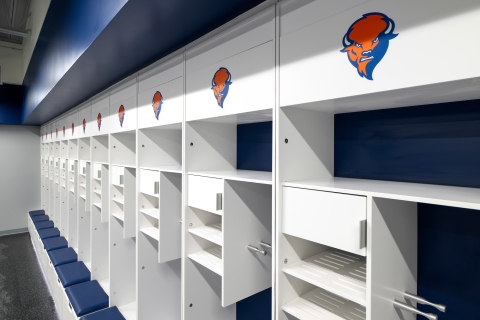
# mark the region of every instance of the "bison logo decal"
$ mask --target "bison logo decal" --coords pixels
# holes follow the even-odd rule
[[[223,109],[223,104],[229,90],[229,86],[232,84],[231,79],[231,75],[228,69],[222,67],[218,70],[216,72],[212,80],[212,90],[214,91],[214,95],[217,101],[217,104]]]
[[[162,106],[163,102],[163,98],[162,94],[158,91],[156,91],[152,99],[152,105],[155,116],[158,121],[159,116]]]
[[[83,127],[83,131],[85,135],[86,127],[86,123],[87,125],[86,120],[87,119],[83,119],[82,125]]]
[[[118,115],[121,128],[122,126],[123,128],[123,124],[125,116],[125,108],[122,104],[119,108],[119,112]]]
[[[343,39],[343,48],[340,52],[347,52],[350,63],[356,68],[359,75],[369,80],[373,80],[372,75],[375,68],[387,52],[389,45],[389,41],[398,36],[398,34],[394,34],[395,24],[393,20],[384,14],[375,12],[365,14],[351,25]]]
[[[101,113],[98,113],[97,118],[97,122],[99,132],[101,130],[102,118]]]

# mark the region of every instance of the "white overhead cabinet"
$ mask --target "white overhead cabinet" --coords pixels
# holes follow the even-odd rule
[[[325,0],[307,1],[285,1],[280,6],[280,106],[289,106],[317,102],[324,111],[350,112],[368,109],[381,109],[480,98],[478,82],[470,80],[480,76],[480,62],[475,57],[476,45],[468,39],[475,39],[475,27],[480,16],[478,4],[467,0],[439,3],[433,0],[419,2],[412,0],[399,2],[378,0],[370,1],[363,0],[330,2]],[[429,45],[443,43],[447,35],[457,39],[454,60],[430,50]]]
[[[137,114],[136,91],[136,82],[134,79],[133,81],[129,81],[110,94],[110,106],[109,129],[110,133],[133,131],[137,128]]]
[[[94,136],[105,135],[109,133],[109,119],[110,115],[109,100],[109,95],[104,96],[100,97],[93,102],[91,108],[90,122],[87,124],[89,131],[88,136]]]

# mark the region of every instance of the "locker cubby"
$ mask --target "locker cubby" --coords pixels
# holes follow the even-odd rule
[[[108,151],[109,145],[108,141],[109,141],[108,135],[98,135],[100,136],[95,136],[91,138],[91,146],[92,150],[91,155],[93,161],[95,162],[104,163],[108,163]]]
[[[109,203],[109,165],[101,163],[93,163],[92,193],[92,200],[91,231],[92,246],[91,247],[91,261],[90,270],[92,273],[92,278],[98,281],[107,294],[109,294],[109,259],[109,225],[108,221]]]
[[[91,270],[91,193],[91,181],[92,175],[91,163],[87,161],[80,161],[81,174],[79,174],[79,181],[78,214],[78,245],[77,252],[79,261],[83,261],[87,267]]]
[[[68,158],[77,160],[79,158],[78,153],[78,149],[79,141],[76,139],[70,139],[72,140],[68,140]]]
[[[127,167],[123,167],[112,165],[112,170],[110,194],[110,203],[111,215],[115,218],[116,222],[115,224],[121,226],[123,230],[123,237],[126,238],[136,237],[136,231],[136,169]]]
[[[110,161],[113,165],[117,165],[135,167],[136,165],[136,133],[133,129],[133,131],[122,132],[113,134],[112,133],[110,137],[111,141],[110,156]]]
[[[272,175],[271,171],[257,170],[244,170],[238,168],[237,153],[239,145],[237,135],[238,127],[243,124],[268,123],[272,121],[272,110],[266,110],[215,118],[199,121],[191,121],[186,123],[186,150],[187,172],[195,175],[258,183],[271,183],[272,179]],[[250,153],[248,161],[251,163],[259,162],[266,163],[272,163],[272,155],[268,154],[266,159],[262,158],[255,158],[259,155],[255,153]],[[266,147],[271,146],[272,141],[268,141]]]
[[[53,155],[54,157],[59,158],[61,155],[61,148],[60,144],[61,142],[59,141],[57,141],[53,143],[53,152],[54,150]]]
[[[117,306],[123,315],[128,320],[133,319],[137,319],[137,311],[136,290],[132,289],[136,287],[137,272],[136,255],[137,240],[136,233],[136,170],[133,168],[116,166],[112,165],[110,193],[110,262],[110,292],[116,293],[110,296],[110,304]]]
[[[60,143],[61,153],[60,151],[60,156],[63,158],[67,158],[69,157],[68,154],[69,149],[68,144],[68,140],[62,140]]]
[[[77,183],[78,160],[71,159],[67,162],[69,163],[68,167],[69,169],[67,173],[69,189],[68,187],[68,199],[69,215],[68,226],[69,246],[75,249],[78,248],[78,203],[77,192],[78,188]]]
[[[61,183],[60,192],[60,217],[61,225],[60,223],[59,228],[61,235],[68,239],[69,239],[69,233],[68,235],[70,213],[71,211],[69,205],[69,191],[68,186],[69,188],[68,175],[68,160],[61,158],[60,161],[60,179]]]
[[[79,159],[82,160],[90,160],[91,155],[90,154],[90,145],[91,141],[89,136],[88,138],[84,138],[78,139],[79,150],[78,155],[79,153]]]
[[[140,168],[147,168],[180,173],[182,172],[182,128],[181,124],[172,125],[145,129],[141,129],[138,131],[139,155],[138,159]]]
[[[198,305],[197,309],[185,306],[184,310],[186,319],[210,317],[215,313],[214,319],[235,319],[236,302],[271,287],[272,267],[272,186],[268,183],[249,182],[225,179],[215,179],[214,184],[219,184],[222,190],[221,211],[218,207],[211,209],[208,205],[203,207],[196,199],[192,202],[191,194],[195,198],[202,192],[201,185],[205,181],[205,197],[215,194],[218,190],[209,190],[212,186],[207,187],[210,177],[200,177],[199,183],[194,182],[189,175],[188,202],[185,219],[185,304]]]
[[[138,295],[139,299],[138,310],[139,318],[163,317],[175,319],[180,317],[181,309],[181,231],[182,175],[179,173],[165,172],[141,169],[140,174],[139,211],[138,221],[139,225],[138,244]],[[157,191],[155,185],[158,185]]]

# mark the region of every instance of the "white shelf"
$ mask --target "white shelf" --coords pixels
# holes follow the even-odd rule
[[[182,173],[182,166],[154,166],[150,167],[140,167],[140,169],[155,171],[165,172],[176,173]]]
[[[281,270],[285,273],[288,274],[347,299],[364,306],[366,305],[366,258],[348,253],[335,249],[330,249],[301,261],[285,267]]]
[[[101,203],[93,203],[93,205],[100,209],[101,209]]]
[[[86,189],[86,185],[87,184],[83,183],[78,184],[83,188]]]
[[[159,198],[159,194],[154,194],[142,191],[141,192],[142,194],[147,195],[153,197]]]
[[[355,303],[337,296],[319,288],[317,288],[282,306],[282,310],[301,320],[342,320],[346,319],[357,320],[366,319],[366,312],[365,308]]]
[[[222,252],[222,248],[218,246],[207,250],[194,253],[188,255],[189,258],[221,276],[223,275]]]
[[[143,212],[142,213],[152,217],[158,220],[159,218],[159,208],[150,208],[146,209],[144,208],[139,210],[141,211],[139,212]]]
[[[282,183],[285,186],[333,192],[345,193],[368,196],[414,202],[433,204],[438,205],[480,210],[480,189],[474,188],[459,187],[411,183],[360,179],[340,178],[334,178],[327,180],[307,180],[287,182]]]
[[[125,218],[124,217],[124,213],[113,213],[112,216],[123,222],[124,222]]]
[[[101,196],[102,192],[101,194],[101,190],[95,190],[94,188],[93,192]]]
[[[84,195],[80,195],[79,197],[86,201],[86,196]]]
[[[98,181],[101,182],[101,178],[98,178],[94,177],[93,179]]]
[[[86,174],[80,173],[79,175],[86,177]]]
[[[223,178],[221,179],[240,181],[256,183],[265,184],[272,184],[272,172],[261,171],[239,170],[228,170],[224,171],[208,171],[192,172],[188,172],[188,174],[207,177],[216,178]]]
[[[214,243],[222,247],[223,243],[222,225],[223,224],[220,223],[216,224],[199,227],[187,229],[192,234],[196,235]]]
[[[89,269],[90,273],[92,271],[91,268],[91,262],[90,261],[88,262],[84,262],[85,266]]]
[[[70,189],[70,192],[74,194],[74,192],[75,194],[74,189]]]
[[[113,186],[124,188],[124,185],[120,184],[112,183],[112,185],[115,185]]]
[[[107,279],[101,280],[97,280],[100,285],[107,295],[109,295],[110,287],[110,282],[108,278]]]
[[[149,228],[144,228],[140,229],[141,232],[150,237],[156,240],[157,241],[159,241],[159,229],[154,227],[147,227]]]
[[[117,306],[119,310],[122,314],[126,320],[136,320],[137,318],[136,313],[137,315],[137,305],[136,301],[131,303],[119,306]]]
[[[120,198],[112,197],[112,200],[120,204],[124,205],[124,199]]]

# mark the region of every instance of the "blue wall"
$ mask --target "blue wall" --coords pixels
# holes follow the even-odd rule
[[[237,169],[244,170],[267,171],[272,172],[272,121],[266,122],[237,125]]]
[[[342,177],[425,183],[480,188],[480,100],[374,111],[335,115],[335,176]],[[447,304],[447,313],[443,314],[428,307],[421,306],[420,309],[438,314],[440,320],[477,319],[480,314],[480,291],[478,287],[480,276],[476,271],[480,266],[480,215],[478,211],[431,205],[418,204],[419,237],[418,276],[418,294],[432,301]]]
[[[23,87],[18,85],[4,84],[0,86],[0,124],[8,124],[15,125],[20,123],[22,111],[23,91]]]

